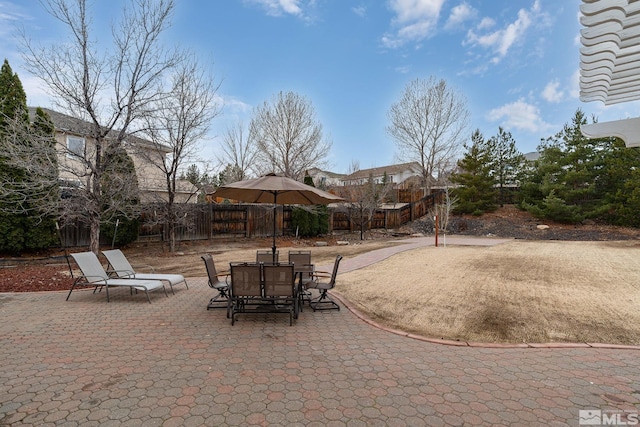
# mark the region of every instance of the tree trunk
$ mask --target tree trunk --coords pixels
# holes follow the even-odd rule
[[[99,253],[100,243],[100,219],[98,215],[92,215],[90,219],[90,251],[94,252],[96,255]]]
[[[176,248],[175,228],[175,224],[172,220],[169,223],[169,238],[170,250],[169,248],[170,253],[174,253]]]

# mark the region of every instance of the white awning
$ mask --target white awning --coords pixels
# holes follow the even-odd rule
[[[584,28],[581,31],[580,68],[580,99],[585,102],[600,101],[607,105],[636,100],[640,99],[640,0],[582,0],[580,21]],[[581,127],[582,134],[589,138],[597,138],[615,136],[621,138],[628,147],[640,147],[640,118],[629,119],[585,125]]]
[[[588,138],[602,138],[614,136],[622,139],[627,147],[640,147],[640,118],[629,119],[621,120],[583,125],[581,127],[581,133]]]
[[[580,100],[585,101],[601,101],[606,105],[640,99],[640,24],[640,0],[582,0],[580,21],[584,28],[581,30],[580,69]]]

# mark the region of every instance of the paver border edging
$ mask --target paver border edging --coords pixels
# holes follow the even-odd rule
[[[640,350],[640,346],[619,344],[595,343],[580,343],[560,342],[538,343],[489,343],[453,340],[442,339],[427,337],[388,327],[377,322],[372,319],[349,302],[346,298],[335,291],[330,291],[331,295],[336,298],[352,313],[361,320],[370,325],[378,329],[391,333],[413,339],[436,344],[462,347],[485,348],[518,348],[541,349],[564,349],[581,348],[632,350]]]

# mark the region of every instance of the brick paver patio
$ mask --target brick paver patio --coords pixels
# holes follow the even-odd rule
[[[152,294],[152,304],[148,304],[143,294],[131,297],[125,290],[114,290],[112,302],[89,291],[75,291],[66,303],[66,293],[0,294],[0,425],[103,426],[116,425],[215,426],[234,425],[339,426],[578,425],[579,410],[627,411],[635,415],[640,409],[640,352],[634,349],[581,347],[573,348],[499,348],[441,344],[403,336],[374,327],[346,309],[314,313],[307,307],[291,328],[287,316],[265,315],[241,316],[234,327],[225,316],[225,310],[205,310],[212,293],[203,277],[189,280],[189,289],[177,288],[175,295]],[[345,271],[389,255],[386,251],[345,261]]]

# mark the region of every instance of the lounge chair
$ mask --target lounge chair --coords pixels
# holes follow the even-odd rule
[[[168,283],[170,286],[173,294],[175,294],[172,286],[184,283],[188,290],[187,282],[183,276],[179,274],[139,273],[136,272],[120,249],[102,251],[109,264],[108,273],[112,273],[117,278],[122,278],[148,280],[159,280]]]
[[[68,300],[73,290],[76,286],[95,286],[94,293],[98,288],[105,287],[108,303],[109,301],[109,287],[128,287],[133,294],[133,290],[139,291],[144,291],[150,304],[151,302],[148,292],[160,289],[164,290],[165,295],[168,296],[166,289],[162,281],[156,280],[123,279],[119,278],[110,278],[108,274],[104,269],[97,256],[92,252],[79,253],[71,254],[83,274],[75,280],[67,296],[66,300]]]
[[[314,272],[315,281],[307,285],[307,288],[316,288],[320,293],[320,295],[310,301],[310,305],[314,311],[319,310],[326,310],[335,309],[340,310],[340,306],[328,295],[328,291],[335,287],[339,264],[343,257],[341,255],[337,255],[334,265],[332,274],[330,276],[325,272]]]

